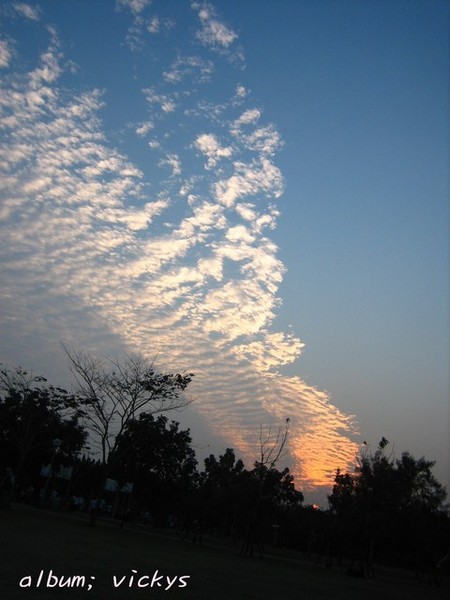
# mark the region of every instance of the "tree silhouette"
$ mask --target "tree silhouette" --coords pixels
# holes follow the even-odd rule
[[[195,452],[191,446],[190,430],[180,430],[177,422],[168,420],[166,416],[160,415],[156,417],[147,413],[141,413],[137,419],[129,420],[122,433],[118,436],[115,452],[110,458],[111,462],[110,474],[119,482],[134,481],[133,495],[137,503],[142,509],[146,508],[164,518],[170,513],[175,513],[179,511],[185,497],[195,485],[197,474]]]
[[[260,445],[259,460],[255,462],[254,468],[250,473],[249,488],[247,492],[246,533],[241,549],[240,554],[244,556],[252,556],[255,548],[262,559],[264,541],[265,542],[277,510],[284,505],[300,505],[303,501],[303,494],[295,489],[288,467],[281,472],[276,469],[276,465],[285,454],[285,448],[288,440],[290,419],[286,418],[284,427],[279,427],[276,435],[274,436],[270,427],[265,436],[261,425],[260,432]]]
[[[237,517],[242,508],[242,501],[241,492],[245,473],[244,464],[241,459],[236,460],[234,449],[227,448],[224,454],[220,455],[218,459],[212,454],[204,460],[205,468],[200,475],[200,484],[207,510],[208,525],[214,529],[221,536],[231,535],[234,539],[237,535]]]
[[[95,525],[101,498],[104,493],[104,487],[112,465],[120,459],[120,455],[126,448],[122,442],[119,453],[118,443],[123,436],[129,424],[145,412],[152,415],[182,408],[190,403],[183,394],[194,374],[160,373],[155,369],[153,363],[138,355],[129,355],[123,363],[109,359],[95,358],[86,353],[71,351],[63,346],[69,361],[69,366],[76,380],[77,393],[84,420],[91,436],[92,445],[100,450],[100,459],[103,469],[103,477],[99,482],[96,505],[91,513],[91,524]]]
[[[43,462],[49,462],[53,451],[52,442],[55,438],[60,439],[62,443],[58,451],[60,462],[70,463],[80,451],[85,443],[86,433],[79,421],[80,413],[76,398],[64,389],[47,385],[46,379],[19,368],[13,370],[5,367],[0,370],[0,460],[3,467],[10,466],[14,468],[19,484],[23,479],[35,477]]]
[[[344,532],[348,541],[347,552],[358,557],[359,563],[365,570],[370,547],[373,551],[376,560],[397,562],[402,561],[410,565],[423,561],[422,554],[426,546],[438,548],[444,543],[438,530],[444,531],[439,524],[442,514],[438,511],[446,497],[446,490],[437,480],[432,473],[434,462],[421,458],[417,460],[408,452],[404,452],[399,459],[394,459],[392,451],[388,453],[389,441],[383,437],[373,454],[365,443],[354,473],[343,473],[337,471],[332,493],[328,498],[336,522],[335,529]]]
[[[82,410],[82,415],[93,438],[93,442],[100,450],[102,464],[107,464],[109,455],[117,450],[117,441],[124,432],[129,422],[137,417],[142,412],[156,414],[182,408],[191,403],[183,395],[194,374],[170,374],[158,372],[151,363],[139,355],[129,355],[123,364],[113,360],[95,358],[86,353],[70,351],[63,345],[69,361],[69,366],[75,378],[77,386],[77,394]]]

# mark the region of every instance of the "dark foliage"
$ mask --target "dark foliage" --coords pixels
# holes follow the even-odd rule
[[[93,443],[100,452],[102,465],[108,466],[109,454],[117,454],[117,442],[124,433],[129,422],[137,418],[140,413],[158,414],[181,408],[189,404],[189,400],[183,395],[194,374],[162,373],[154,368],[153,364],[140,355],[130,355],[121,363],[117,361],[96,358],[86,353],[71,351],[63,346],[69,361],[69,366],[76,380],[78,399],[85,423],[90,432]]]
[[[61,464],[70,465],[81,450],[85,442],[86,433],[81,425],[77,399],[63,389],[48,385],[44,377],[36,377],[22,369],[10,370],[5,368],[0,371],[0,466],[13,468],[18,484],[36,479],[36,474],[40,472],[41,465],[51,462],[55,449],[52,441],[57,439],[62,441],[57,454],[55,465]]]
[[[400,564],[413,567],[426,559],[420,554],[436,553],[434,564],[450,543],[450,535],[447,516],[439,510],[446,496],[446,491],[432,473],[433,462],[424,458],[416,459],[405,451],[398,460],[386,454],[389,442],[383,437],[374,453],[370,453],[366,447],[360,457],[354,474],[337,472],[332,493],[329,497],[334,531],[339,531],[348,541],[342,552],[349,554],[362,552],[361,547],[370,547],[374,560],[391,564]]]
[[[0,371],[0,469],[5,483],[14,481],[8,474],[11,468],[15,476],[15,490],[5,484],[0,491],[0,505],[7,506],[14,492],[17,499],[32,501],[32,488],[47,500],[55,491],[59,506],[69,506],[74,510],[90,510],[91,516],[101,514],[141,520],[156,526],[170,526],[178,529],[182,539],[200,541],[204,532],[238,541],[242,555],[263,554],[263,544],[284,545],[314,554],[328,566],[346,559],[349,574],[365,577],[373,575],[373,561],[412,568],[418,577],[437,581],[436,565],[441,564],[450,546],[449,516],[441,509],[447,493],[431,472],[435,463],[424,458],[416,459],[406,451],[397,459],[389,451],[389,442],[383,437],[373,454],[365,445],[353,472],[337,471],[327,511],[304,505],[303,494],[295,488],[294,479],[288,468],[278,469],[289,434],[289,419],[273,434],[260,432],[260,450],[258,459],[249,471],[230,447],[217,458],[212,454],[204,460],[204,471],[199,472],[190,433],[163,413],[188,403],[183,394],[192,378],[191,374],[161,374],[140,357],[131,357],[123,364],[99,361],[83,354],[69,356],[79,385],[77,395],[47,384],[46,380],[20,369]],[[70,481],[55,474],[60,465],[73,467]],[[41,466],[51,464],[51,478],[41,476]],[[111,480],[114,491],[105,491],[105,482]]]
[[[119,483],[134,482],[134,497],[136,510],[142,512],[145,508],[160,519],[168,514],[180,511],[186,496],[196,485],[197,474],[195,453],[191,446],[190,430],[179,430],[179,423],[168,420],[163,414],[156,417],[147,413],[141,413],[137,419],[129,420],[122,433],[118,436],[115,451],[110,456],[110,473]]]

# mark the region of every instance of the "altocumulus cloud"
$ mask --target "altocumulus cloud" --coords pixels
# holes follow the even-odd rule
[[[352,418],[333,405],[326,393],[306,384],[301,378],[282,375],[282,367],[297,360],[304,346],[295,335],[271,329],[281,303],[277,293],[285,271],[269,232],[276,226],[284,182],[274,159],[283,142],[274,124],[264,122],[264,113],[253,106],[245,106],[252,94],[236,79],[218,101],[214,85],[225,69],[228,82],[235,69],[231,60],[239,35],[222,23],[211,4],[185,5],[186,16],[174,15],[166,32],[164,53],[158,45],[159,80],[142,75],[139,110],[123,115],[123,126],[131,138],[115,145],[110,142],[102,115],[109,98],[103,90],[78,86],[75,75],[68,73],[63,41],[54,28],[45,27],[45,11],[40,16],[24,3],[15,12],[47,33],[48,45],[35,59],[34,67],[21,58],[21,45],[12,38],[0,41],[0,64],[6,73],[0,91],[2,147],[0,151],[1,191],[2,326],[1,337],[10,335],[14,324],[21,323],[22,333],[44,341],[48,332],[74,344],[95,344],[85,329],[111,332],[128,349],[152,356],[160,348],[159,361],[167,368],[188,369],[196,374],[190,393],[195,399],[195,407],[215,433],[250,461],[255,458],[260,424],[277,424],[290,417],[292,435],[288,445],[295,473],[304,487],[329,485],[336,467],[345,467],[354,457],[356,445],[352,440],[355,428]],[[143,44],[151,44],[158,32],[155,24],[169,21],[167,15],[157,15],[158,4],[140,0],[120,0],[113,17],[132,21],[124,26],[139,28],[140,47],[117,40],[118,51],[135,56]],[[181,28],[192,36],[185,56],[169,36],[178,34]],[[140,143],[146,158],[138,163],[130,159],[126,144]]]

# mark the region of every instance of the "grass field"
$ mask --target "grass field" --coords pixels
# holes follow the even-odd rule
[[[22,505],[14,505],[11,511],[0,511],[0,600],[145,600],[155,598],[202,600],[320,600],[324,599],[343,600],[430,600],[448,598],[449,583],[446,579],[439,588],[418,585],[411,574],[376,569],[376,578],[369,580],[351,578],[341,571],[327,569],[292,553],[280,552],[275,556],[269,553],[264,559],[239,557],[236,548],[205,540],[202,546],[167,535],[162,535],[147,529],[127,526],[123,529],[110,522],[100,521],[95,528],[89,527],[86,518],[62,513],[53,513]],[[85,587],[60,587],[49,588],[45,585],[50,569],[57,577],[85,575]],[[156,570],[163,578],[149,585]],[[35,587],[40,570],[44,571],[40,587]],[[113,584],[114,574],[118,582],[124,577],[123,583],[116,589]],[[32,587],[20,587],[19,582],[26,584],[31,581],[26,576],[31,576]],[[129,575],[134,575],[133,585],[129,587]],[[138,582],[147,587],[137,587]],[[187,574],[191,578],[181,580]]]

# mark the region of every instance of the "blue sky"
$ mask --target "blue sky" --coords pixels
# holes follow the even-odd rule
[[[448,322],[449,6],[447,2],[343,2],[265,1],[200,3],[121,0],[117,2],[11,2],[2,6],[0,31],[2,171],[3,186],[0,197],[2,317],[0,327],[1,361],[30,367],[54,379],[67,377],[59,342],[109,357],[137,351],[152,357],[157,352],[162,368],[193,370],[192,407],[177,419],[191,427],[196,445],[217,453],[231,446],[250,463],[257,455],[259,428],[292,419],[288,461],[301,488],[321,494],[329,488],[334,469],[347,467],[363,439],[375,446],[383,435],[400,451],[437,460],[436,475],[449,484]]]

